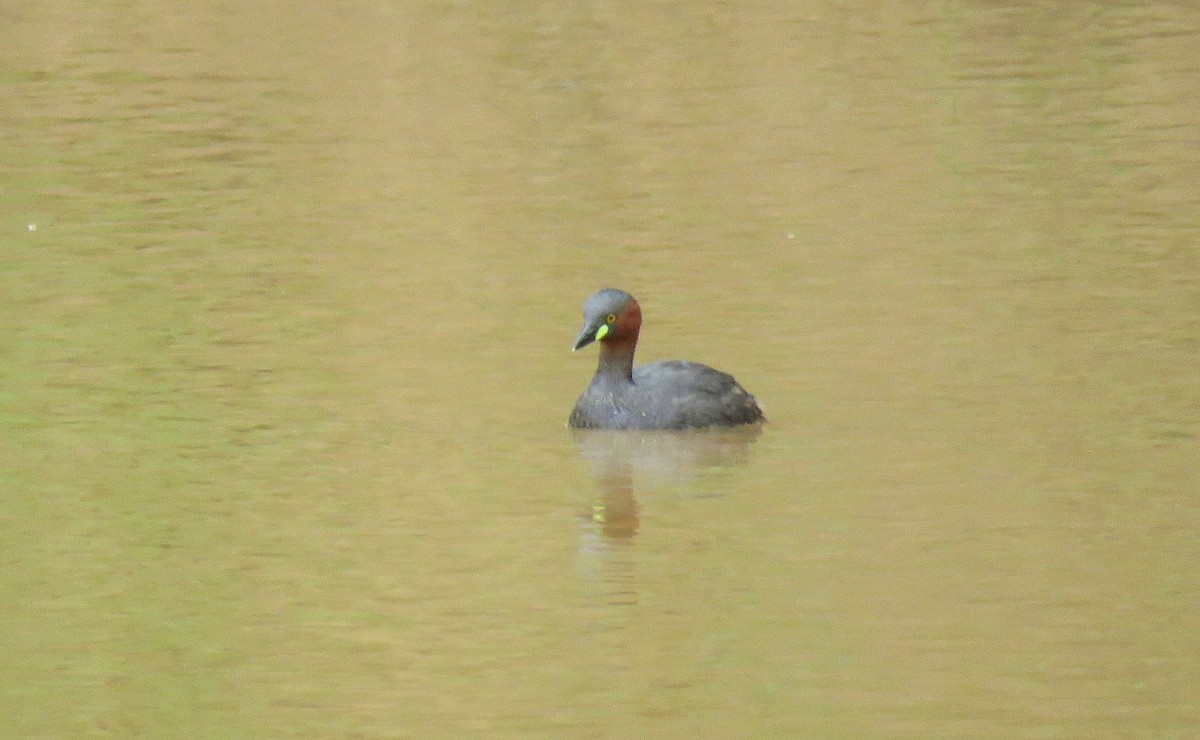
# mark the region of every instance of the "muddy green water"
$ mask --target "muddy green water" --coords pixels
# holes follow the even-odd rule
[[[0,688],[3,737],[1191,737],[1200,721],[1200,14],[1187,4],[925,3],[883,10],[870,2],[8,3],[0,12]],[[761,435],[572,435],[563,423],[596,358],[569,351],[585,296],[609,284],[635,293],[645,312],[640,359],[694,358],[732,372],[759,398],[771,421]]]

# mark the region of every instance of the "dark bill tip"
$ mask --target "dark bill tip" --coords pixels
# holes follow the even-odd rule
[[[577,351],[593,342],[595,338],[594,332],[587,329],[585,329],[576,340],[573,346],[573,351]]]

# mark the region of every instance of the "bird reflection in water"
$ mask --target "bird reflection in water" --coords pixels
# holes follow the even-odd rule
[[[637,533],[639,525],[637,491],[686,483],[703,470],[741,465],[749,459],[749,446],[763,433],[760,425],[745,425],[736,428],[687,431],[643,431],[573,430],[573,440],[582,457],[589,462],[598,490],[590,502],[588,520],[595,532],[611,540],[629,540]]]
[[[635,576],[636,550],[633,545],[640,527],[638,494],[654,489],[675,487],[686,484],[702,471],[739,465],[748,460],[750,446],[763,431],[759,424],[733,428],[686,431],[572,430],[574,443],[581,456],[589,462],[596,487],[586,500],[585,513],[581,512],[580,566],[587,580],[601,587],[601,600],[611,606],[630,606],[638,602],[638,580]]]

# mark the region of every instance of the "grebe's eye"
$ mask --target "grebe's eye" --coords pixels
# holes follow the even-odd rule
[[[606,317],[606,323],[611,324],[615,322],[617,317],[613,314],[609,313]]]

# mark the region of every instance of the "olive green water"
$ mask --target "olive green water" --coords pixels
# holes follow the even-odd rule
[[[85,3],[13,3],[0,10],[0,553],[0,737],[1191,737],[1200,715],[1200,11],[1171,2],[1072,10],[1031,3],[932,4],[880,11],[873,3]],[[772,422],[759,436],[571,435],[563,423],[596,358],[569,352],[586,295],[609,284],[633,291],[645,309],[641,359],[688,357],[731,371],[758,396]]]

